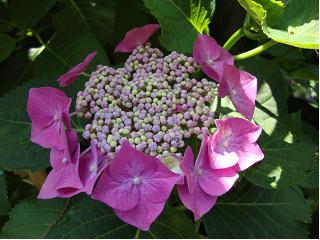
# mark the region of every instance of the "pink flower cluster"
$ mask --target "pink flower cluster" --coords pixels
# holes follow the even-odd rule
[[[263,159],[263,154],[256,142],[263,129],[248,120],[241,118],[230,118],[214,121],[217,129],[214,133],[204,133],[199,153],[195,162],[193,152],[190,146],[187,147],[181,160],[173,155],[160,159],[154,156],[147,155],[136,149],[127,141],[123,142],[120,149],[112,159],[102,153],[93,141],[87,149],[80,153],[80,146],[76,132],[71,128],[69,111],[71,100],[60,90],[50,87],[30,89],[27,106],[28,114],[32,122],[31,141],[45,148],[50,148],[50,161],[52,169],[41,189],[38,198],[45,199],[57,197],[68,198],[82,192],[86,193],[93,199],[98,200],[111,207],[120,219],[142,230],[148,230],[150,226],[161,213],[176,183],[180,198],[185,207],[193,212],[196,221],[213,207],[218,197],[229,191],[239,177],[238,173]],[[220,83],[219,92],[221,97],[229,95],[236,109],[248,119],[252,118],[256,93],[257,79],[248,73],[239,70],[233,66],[233,57],[216,43],[214,39],[203,35],[199,35],[194,46],[194,58],[208,76]],[[131,30],[117,47],[116,51],[129,52],[139,45],[145,43],[154,32],[159,29],[159,25],[151,24],[138,29]],[[66,86],[73,82],[85,69],[94,57],[95,53],[91,53],[84,61],[73,68],[59,78],[59,86]]]

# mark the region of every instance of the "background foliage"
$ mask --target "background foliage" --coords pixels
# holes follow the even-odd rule
[[[318,47],[318,0],[307,0],[302,5],[300,0],[235,0],[229,1],[215,0],[89,0],[0,0],[0,142],[0,217],[1,237],[14,238],[195,238],[202,236],[213,238],[318,238],[318,175],[319,171],[318,150],[318,50],[311,50]],[[193,43],[198,33],[210,34],[222,45],[241,26],[245,36],[230,50],[235,55],[259,46],[271,39],[280,43],[259,55],[249,59],[236,62],[237,66],[257,76],[259,87],[254,119],[264,130],[259,142],[265,154],[264,161],[242,174],[240,180],[232,191],[219,199],[212,211],[204,217],[200,225],[193,222],[190,213],[178,206],[177,195],[174,191],[172,197],[161,217],[153,224],[149,232],[143,232],[138,235],[136,229],[120,221],[108,207],[81,195],[70,199],[36,200],[37,191],[29,180],[30,171],[43,170],[49,166],[48,151],[40,148],[29,141],[31,127],[26,111],[26,101],[29,88],[39,86],[57,86],[56,78],[70,67],[78,63],[91,51],[97,50],[98,54],[88,72],[97,64],[116,65],[123,63],[126,54],[116,54],[112,51],[130,28],[160,22],[161,31],[152,38],[153,43],[164,51],[176,50],[188,54],[192,52]],[[85,77],[81,77],[75,84],[65,90],[68,95],[73,96],[84,86]],[[219,112],[228,115],[235,114],[229,100],[223,98]],[[81,123],[74,122],[74,127]]]

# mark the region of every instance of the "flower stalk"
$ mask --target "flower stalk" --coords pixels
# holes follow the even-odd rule
[[[237,60],[243,60],[249,58],[250,58],[263,52],[275,45],[278,43],[270,39],[270,41],[253,49],[248,51],[234,56],[234,59]]]
[[[243,28],[241,28],[237,30],[226,42],[223,46],[223,48],[229,50],[233,47],[236,42],[244,36]]]

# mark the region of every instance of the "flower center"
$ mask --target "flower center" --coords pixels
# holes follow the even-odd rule
[[[135,176],[133,179],[133,184],[136,185],[140,184],[141,182],[141,178],[139,176]]]
[[[97,165],[95,164],[91,164],[89,168],[89,171],[92,173],[96,173],[97,171]]]
[[[197,176],[201,176],[202,174],[202,169],[198,168],[197,168],[195,172]]]
[[[232,130],[230,128],[226,128],[228,129],[225,129],[223,135],[222,144],[224,147],[228,147],[229,145],[229,138],[232,134]]]
[[[208,59],[207,62],[208,65],[213,65],[214,61],[212,59]]]
[[[57,114],[55,114],[53,118],[55,122],[56,121],[59,121],[60,120],[60,116]]]
[[[65,164],[67,163],[67,158],[64,156],[62,159],[62,163]]]

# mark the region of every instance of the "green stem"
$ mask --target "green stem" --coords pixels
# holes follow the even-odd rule
[[[195,231],[198,232],[202,221],[202,218],[199,219],[199,220],[195,222]]]
[[[270,39],[270,41],[264,44],[246,52],[236,55],[234,57],[235,60],[243,60],[252,57],[261,53],[264,51],[265,51],[276,44],[278,43]]]
[[[78,133],[82,133],[84,130],[85,129],[78,128],[76,129],[71,129]]]
[[[140,234],[140,230],[138,228],[135,234],[134,239],[138,239]]]
[[[38,33],[33,31],[33,33],[37,39],[40,43],[41,44],[54,56],[60,61],[64,64],[69,67],[71,67],[71,65],[69,64],[63,59],[54,52],[54,50],[50,49],[52,48],[48,46],[42,39]]]
[[[241,28],[237,30],[226,42],[223,46],[223,48],[228,49],[226,50],[230,50],[233,47],[236,42],[244,36],[243,28]]]

